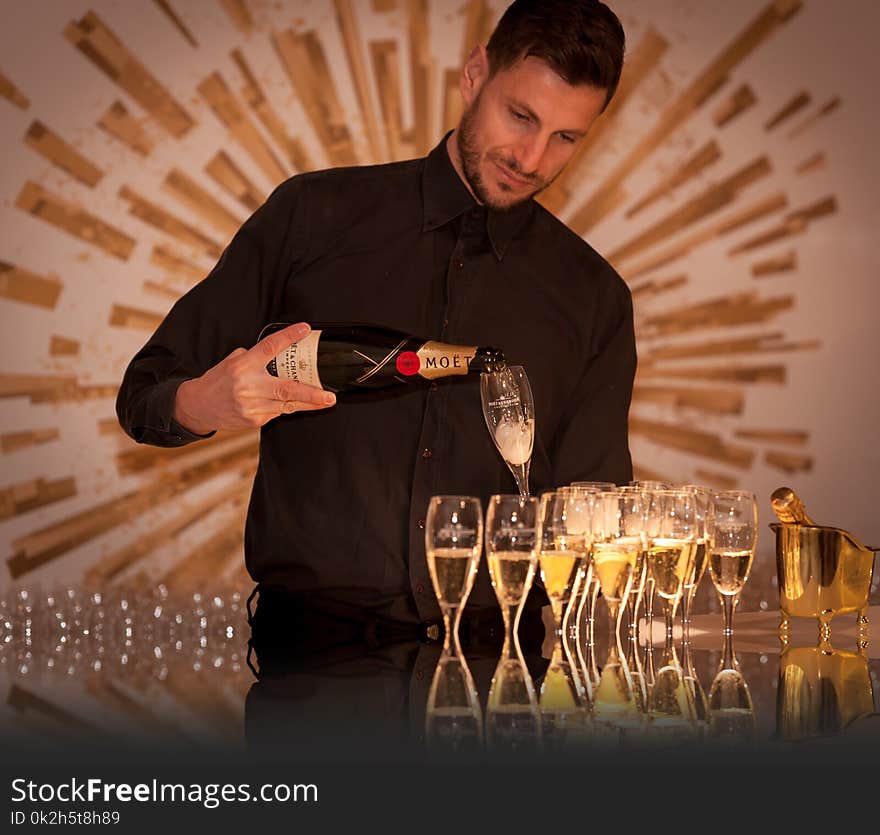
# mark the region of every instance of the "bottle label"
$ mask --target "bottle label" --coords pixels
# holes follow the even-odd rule
[[[428,341],[416,352],[420,362],[419,375],[427,379],[433,379],[458,374],[464,375],[468,373],[470,361],[474,358],[476,351],[475,346],[465,346],[451,345],[434,341]]]
[[[322,330],[312,330],[309,334],[283,351],[275,358],[278,377],[292,380],[322,389],[318,368],[318,346]]]

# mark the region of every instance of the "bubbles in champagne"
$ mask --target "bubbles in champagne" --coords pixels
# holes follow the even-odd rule
[[[534,419],[515,421],[506,418],[495,428],[495,442],[503,458],[509,463],[515,466],[520,466],[531,458],[534,436]]]

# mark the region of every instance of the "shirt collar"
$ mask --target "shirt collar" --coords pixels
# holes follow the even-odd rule
[[[448,132],[428,156],[423,171],[423,231],[431,231],[444,225],[479,205],[473,197],[453,166],[447,151]],[[532,215],[534,202],[530,199],[507,211],[487,210],[487,232],[498,261],[502,260],[510,243]]]

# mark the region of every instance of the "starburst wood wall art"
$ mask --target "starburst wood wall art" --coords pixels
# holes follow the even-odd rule
[[[168,0],[82,3],[70,1],[47,11],[18,9],[20,29],[39,30],[42,61],[0,60],[0,98],[8,156],[4,174],[6,232],[0,242],[0,302],[9,334],[0,379],[2,479],[0,498],[8,582],[167,583],[192,586],[217,581],[246,585],[242,556],[243,517],[257,458],[256,433],[221,434],[210,441],[172,450],[138,447],[123,436],[112,414],[123,367],[178,297],[208,272],[237,228],[279,182],[300,171],[328,166],[385,162],[424,154],[459,117],[458,70],[473,44],[485,41],[502,9],[494,3],[420,0],[261,2],[254,0]],[[704,12],[673,0],[652,5],[619,3],[630,41],[620,90],[564,173],[539,199],[608,258],[632,287],[640,359],[630,423],[637,476],[755,489],[810,473],[820,455],[800,414],[786,410],[790,358],[822,352],[825,338],[790,334],[799,299],[790,278],[803,269],[801,251],[812,234],[842,209],[826,174],[834,152],[821,129],[846,107],[840,91],[811,90],[796,75],[767,85],[758,61],[812,12],[808,0],[746,3],[731,12],[709,59],[695,56],[680,33]],[[776,403],[764,421],[749,406],[755,398]],[[7,29],[6,49],[15,51],[15,19]]]

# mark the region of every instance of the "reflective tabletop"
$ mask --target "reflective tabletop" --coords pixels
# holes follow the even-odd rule
[[[572,638],[529,657],[510,647],[506,655],[480,650],[447,656],[438,641],[412,641],[373,648],[296,653],[267,663],[248,651],[247,589],[221,588],[175,594],[160,586],[151,590],[15,589],[0,600],[0,685],[5,693],[0,730],[5,749],[36,760],[89,751],[125,757],[148,753],[221,757],[251,752],[311,763],[439,763],[499,760],[509,763],[576,759],[584,762],[671,755],[765,757],[774,755],[825,756],[834,749],[873,757],[880,748],[877,696],[879,607],[873,607],[866,646],[859,646],[855,624],[835,627],[835,646],[817,646],[814,624],[794,627],[784,647],[777,636],[778,612],[739,612],[733,640],[725,642],[717,615],[695,615],[687,644],[677,634],[669,647],[655,623],[654,641],[622,639],[619,646],[600,632],[591,646]]]

